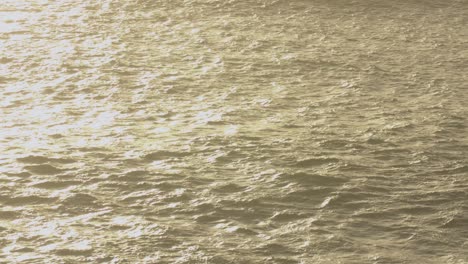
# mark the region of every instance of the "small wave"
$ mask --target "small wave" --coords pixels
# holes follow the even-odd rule
[[[259,234],[255,231],[245,227],[240,226],[230,223],[220,223],[222,224],[217,224],[215,227],[223,230],[229,233],[234,233],[246,235],[255,235]]]
[[[459,166],[454,168],[439,170],[433,172],[430,174],[437,175],[447,175],[460,174],[464,174],[468,173],[468,165],[464,165],[466,166]]]
[[[333,191],[333,188],[325,188],[321,187],[313,188],[308,187],[306,188],[297,189],[287,192],[287,193],[277,197],[279,203],[303,203],[312,205],[313,204],[318,204],[322,203],[323,199]]]
[[[87,206],[94,206],[96,203],[97,199],[93,196],[87,194],[77,193],[79,194],[74,194],[70,195],[67,197],[61,202],[63,206],[68,206],[72,205],[76,207]]]
[[[312,184],[318,186],[335,186],[340,185],[348,181],[344,178],[340,178],[332,176],[324,176],[316,174],[312,174],[303,172],[299,172],[297,173],[291,173],[293,174],[286,173],[280,174],[280,178],[286,180],[292,180],[305,184]]]
[[[309,216],[303,213],[298,212],[294,212],[285,210],[286,211],[277,212],[271,217],[269,218],[274,221],[284,222],[288,222],[305,218],[309,217]]]
[[[134,182],[142,180],[146,178],[144,177],[150,174],[148,171],[142,170],[133,170],[125,173],[124,175],[118,176],[118,180],[123,181]]]
[[[329,196],[331,197],[327,197],[319,206],[319,208],[325,208],[328,204],[329,206],[330,201],[331,201],[336,197],[332,196]]]
[[[296,166],[300,167],[304,167],[321,166],[321,165],[337,163],[339,162],[339,159],[333,158],[311,158],[309,159],[301,160],[296,163]]]
[[[445,221],[441,227],[444,228],[458,228],[461,230],[467,230],[468,228],[468,220],[467,218],[457,217],[449,217],[451,218],[446,221]]]

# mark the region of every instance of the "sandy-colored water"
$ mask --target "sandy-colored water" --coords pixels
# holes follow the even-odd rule
[[[303,264],[368,263],[468,263],[468,2],[427,0],[355,1],[333,0],[132,0],[55,0],[0,0],[0,263],[299,263]]]

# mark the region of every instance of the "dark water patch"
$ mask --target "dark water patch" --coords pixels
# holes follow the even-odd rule
[[[405,199],[412,199],[420,205],[427,206],[448,206],[453,204],[453,200],[449,198],[441,197],[433,197],[427,196],[425,197],[417,197],[419,198],[413,197],[408,197]]]
[[[191,153],[187,152],[166,151],[163,150],[159,151],[157,151],[147,154],[143,157],[146,160],[150,161],[165,160],[163,159],[178,158],[185,157],[191,155]]]
[[[174,189],[180,188],[180,186],[177,182],[167,181],[158,181],[153,185],[159,189],[167,191],[172,190],[176,190]]]
[[[59,256],[87,256],[91,254],[94,250],[92,249],[68,249],[64,248],[66,249],[58,249],[54,251],[55,254]]]
[[[148,172],[144,170],[135,170],[127,172],[126,171],[125,176],[131,177],[134,177],[143,176],[148,174]]]
[[[228,125],[229,123],[225,121],[221,120],[217,121],[209,121],[205,123],[208,125]]]
[[[245,187],[239,185],[234,183],[225,183],[227,184],[222,184],[218,185],[211,189],[213,191],[219,193],[231,193],[240,192],[245,190]]]
[[[64,170],[58,168],[48,164],[44,164],[40,165],[36,165],[26,166],[24,168],[32,173],[42,175],[53,175],[58,174],[64,171]]]
[[[5,57],[1,57],[0,60],[0,64],[4,64],[9,63],[14,61],[14,59],[12,58]]]
[[[42,156],[38,156],[30,155],[32,156],[27,156],[20,158],[19,158],[16,160],[22,163],[28,163],[39,164],[51,162],[65,164],[67,164],[77,162],[73,159],[63,158],[51,158]]]
[[[238,197],[237,195],[236,199],[227,199],[224,197],[219,197],[223,199],[221,199],[217,201],[216,205],[219,206],[229,208],[235,207],[236,208],[251,208],[256,207],[271,206],[272,204],[267,198],[257,197],[253,198],[245,197]]]
[[[343,140],[335,139],[333,140],[327,140],[320,142],[320,146],[326,149],[341,149],[346,148],[350,146],[350,144],[353,144],[354,142],[346,140]]]
[[[36,163],[40,164],[41,163],[45,163],[49,161],[50,160],[46,157],[40,156],[25,156],[27,157],[17,158],[17,161],[24,163]]]
[[[268,212],[266,212],[267,208],[260,208],[262,209],[257,211],[252,208],[247,208],[240,206],[238,207],[218,207],[213,215],[221,219],[229,219],[237,221],[244,224],[251,224],[254,222],[259,221],[264,219],[268,216]]]
[[[254,142],[256,143],[261,141],[265,138],[258,136],[254,136],[247,134],[241,134],[239,137],[239,139],[248,141],[249,142]],[[252,147],[254,147],[257,145],[252,145]]]
[[[441,212],[437,208],[429,206],[412,206],[410,207],[406,207],[396,208],[392,210],[391,211],[397,214],[416,215],[426,215],[433,214],[439,212]]]
[[[77,186],[83,183],[79,181],[44,181],[46,182],[37,183],[31,186],[38,188],[47,189],[61,189],[66,188],[72,186]]]
[[[97,203],[97,198],[91,195],[87,194],[84,194],[78,193],[76,194],[72,194],[61,201],[61,205],[65,207],[70,206],[76,207],[85,206],[95,206]]]
[[[22,248],[18,248],[11,251],[11,252],[26,253],[34,252],[35,250],[33,248],[27,247],[20,247]]]
[[[15,173],[7,172],[4,173],[5,175],[13,177],[17,177],[26,178],[31,176],[32,174],[29,172],[22,171],[24,172],[19,172]]]
[[[282,126],[282,128],[287,129],[300,129],[306,127],[305,125],[291,124],[286,124]]]
[[[394,186],[389,186],[384,184],[380,185],[373,185],[368,184],[361,186],[359,189],[363,191],[363,192],[376,194],[378,193],[385,194],[389,194],[395,191],[396,190],[392,187]]]
[[[280,244],[276,243],[269,243],[267,244],[258,246],[252,250],[254,250],[254,252],[269,255],[293,255],[297,252],[295,250],[285,245]]]
[[[394,148],[387,148],[385,149],[381,149],[374,151],[370,152],[371,155],[374,155],[379,157],[383,157],[387,156],[390,158],[401,156],[407,157],[411,157],[411,155],[412,153],[410,149]]]
[[[291,258],[285,257],[268,257],[264,260],[268,262],[266,263],[279,264],[293,264],[302,263],[300,262],[302,261],[297,258],[289,257]]]
[[[364,141],[368,144],[375,145],[377,145],[385,143],[385,139],[383,139],[375,137],[372,137]]]
[[[109,228],[110,230],[115,231],[120,231],[127,230],[133,227],[126,225],[112,224]]]
[[[456,120],[447,121],[440,123],[439,122],[439,126],[444,127],[442,128],[446,129],[446,132],[454,129],[465,129],[466,127],[466,120],[465,122],[464,118],[458,118],[461,120],[455,121]]]
[[[21,215],[21,213],[17,211],[0,210],[0,219],[9,220],[16,219],[20,217]]]
[[[394,212],[386,210],[381,210],[374,208],[373,209],[354,213],[352,217],[353,219],[357,218],[358,219],[362,218],[367,220],[365,221],[377,221],[380,219],[385,219],[385,221],[389,221],[392,220],[396,221],[400,221],[402,220],[404,216],[402,214],[398,214]],[[359,221],[355,223],[357,224],[355,225],[364,225],[364,222],[360,221]],[[382,224],[385,224],[384,220],[382,220]],[[378,228],[376,229],[380,229],[382,228]]]
[[[51,88],[47,88],[43,90],[42,93],[42,94],[47,95],[52,94],[56,91],[55,90]]]
[[[439,190],[437,191],[426,192],[412,193],[407,193],[406,195],[398,197],[403,201],[410,201],[419,205],[436,206],[446,204],[447,206],[456,204],[460,202],[468,200],[468,191],[462,190]]]
[[[453,242],[453,240],[449,242],[449,238],[444,237],[437,234],[417,234],[411,241],[411,242],[415,248],[414,249],[418,254],[430,256],[434,258],[435,257],[447,256],[447,253],[452,250],[449,249],[460,246]],[[436,251],[430,249],[432,248],[437,248]]]
[[[87,152],[91,153],[96,156],[100,156],[101,157],[106,156],[107,152],[109,149],[105,147],[99,147],[87,146],[85,147],[73,148],[70,150],[81,152]]]
[[[32,196],[26,196],[6,197],[0,197],[0,202],[1,202],[6,205],[22,206],[24,205],[45,204],[52,204],[56,202],[57,198],[44,197],[35,195],[30,195]]]
[[[52,134],[48,136],[52,138],[54,139],[58,139],[66,137],[62,134],[56,133],[58,134]]]
[[[433,175],[447,175],[464,174],[464,175],[468,174],[468,165],[460,166],[456,166],[456,164],[453,168],[449,168],[440,170],[433,171],[428,174]]]

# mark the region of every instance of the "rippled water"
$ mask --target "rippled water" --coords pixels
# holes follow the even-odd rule
[[[427,0],[357,1],[333,0],[134,0],[80,0],[0,0],[0,263],[426,263],[468,263],[468,75],[468,2]]]

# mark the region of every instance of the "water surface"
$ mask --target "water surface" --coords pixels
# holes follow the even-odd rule
[[[243,0],[132,1],[116,0],[89,1],[0,0],[0,263],[321,263],[468,263],[468,247],[468,94],[468,1],[411,0],[407,1]]]

